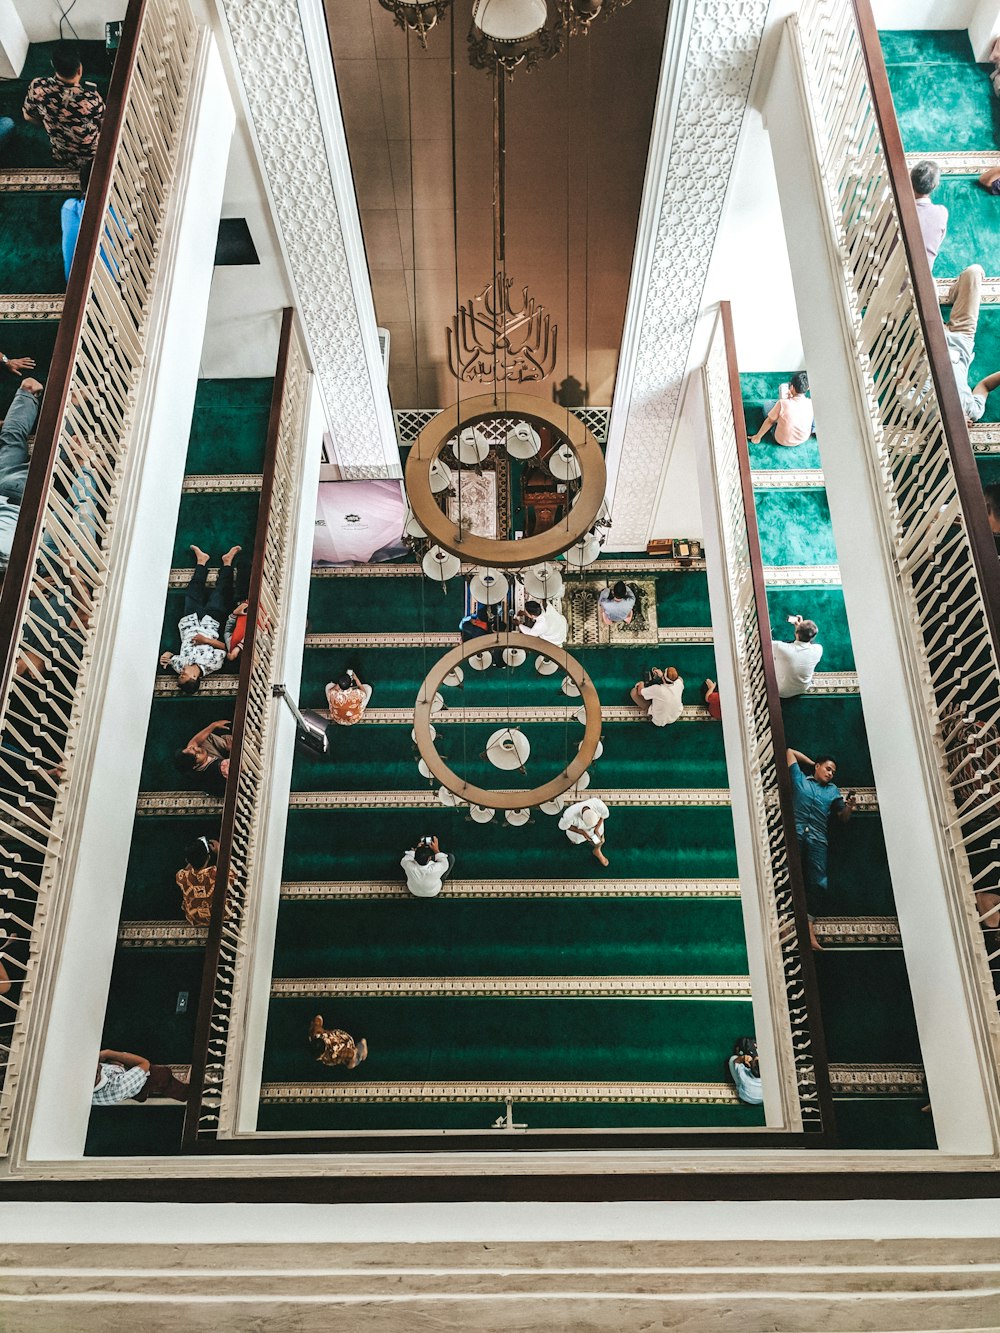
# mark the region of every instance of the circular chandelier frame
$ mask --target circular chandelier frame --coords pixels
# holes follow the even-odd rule
[[[406,493],[414,516],[432,542],[469,563],[502,568],[518,568],[552,559],[586,536],[598,518],[605,498],[607,475],[604,456],[594,436],[580,420],[557,405],[531,394],[507,393],[501,405],[490,395],[478,395],[441,411],[419,433],[410,449],[405,468]],[[525,419],[552,429],[571,444],[581,469],[580,491],[566,521],[537,534],[515,540],[503,540],[465,533],[439,507],[430,486],[430,469],[448,441],[458,435],[462,428],[485,418]]]
[[[584,734],[576,755],[561,773],[548,782],[530,789],[505,791],[483,788],[468,782],[449,767],[438,753],[432,733],[432,702],[446,675],[478,651],[518,647],[532,653],[538,646],[538,639],[515,632],[501,632],[472,639],[458,645],[442,657],[429,671],[419,691],[414,710],[414,736],[418,751],[435,780],[455,795],[471,804],[504,810],[529,808],[555,799],[574,786],[592,762],[601,737],[602,719],[599,699],[595,686],[581,664],[562,648],[547,643],[546,655],[558,663],[579,689],[585,714]]]

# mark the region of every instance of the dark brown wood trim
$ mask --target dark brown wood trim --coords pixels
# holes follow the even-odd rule
[[[42,1201],[77,1202],[145,1202],[275,1204],[471,1202],[552,1202],[771,1200],[939,1199],[994,1198],[1000,1195],[1000,1178],[995,1162],[979,1171],[941,1172],[782,1172],[777,1170],[764,1174],[747,1171],[719,1174],[678,1171],[648,1174],[528,1175],[298,1177],[203,1178],[180,1175],[171,1179],[159,1179],[129,1171],[121,1179],[9,1180],[0,1183],[0,1198],[5,1202]]]
[[[953,465],[976,570],[984,596],[987,626],[997,654],[1000,658],[1000,563],[986,514],[982,487],[944,333],[938,296],[927,260],[920,225],[876,23],[869,0],[852,0],[855,16],[888,175],[899,218],[902,239],[942,419],[944,435]]]
[[[223,807],[216,875],[217,887],[228,885],[236,824],[238,791],[247,721],[251,671],[255,654],[265,550],[270,519],[289,351],[293,326],[293,309],[285,308],[283,313],[265,449],[262,484],[253,553],[245,635],[234,715],[229,777]],[[219,965],[226,894],[218,890],[214,897],[208,932],[193,1050],[189,1097],[186,1106],[182,1143],[186,1151],[196,1144],[210,1037],[211,1020]]]
[[[731,306],[729,302],[720,302],[720,310],[726,353],[742,494],[747,529],[748,551],[766,686],[768,715],[773,739],[776,773],[796,926],[796,934],[802,970],[801,983],[805,992],[816,1077],[816,1087],[823,1128],[822,1134],[806,1136],[818,1147],[836,1146],[836,1125],[820,1002],[813,957],[808,931],[805,889],[794,819],[791,779],[785,759],[787,747],[774,664],[769,612],[751,474],[751,468],[736,353]]]
[[[81,225],[35,433],[35,440],[7,571],[0,589],[0,698],[4,697],[12,679],[16,660],[15,630],[29,596],[35,561],[30,558],[40,534],[44,505],[57,459],[58,441],[69,390],[69,382],[82,332],[87,297],[98,257],[122,126],[125,104],[135,69],[139,36],[147,0],[129,0],[120,44],[113,67],[99,141],[87,193]]]

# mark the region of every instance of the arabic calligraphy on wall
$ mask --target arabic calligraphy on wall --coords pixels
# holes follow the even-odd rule
[[[506,382],[523,383],[542,380],[552,373],[556,363],[558,330],[543,306],[537,304],[526,286],[522,289],[520,306],[515,307],[511,300],[513,281],[498,272],[490,283],[458,309],[447,332],[449,368],[460,382]]]

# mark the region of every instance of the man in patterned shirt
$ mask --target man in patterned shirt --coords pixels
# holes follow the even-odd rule
[[[372,696],[373,688],[370,684],[363,684],[352,668],[348,668],[347,672],[336,681],[327,683],[325,689],[330,717],[333,722],[343,726],[353,725],[360,721],[364,710]]]
[[[176,1078],[168,1066],[152,1064],[145,1058],[130,1053],[105,1049],[100,1054],[92,1097],[92,1105],[99,1106],[113,1105],[126,1100],[146,1101],[149,1096],[169,1098],[181,1102],[188,1100],[188,1084]]]
[[[317,1061],[328,1067],[343,1066],[350,1070],[355,1068],[366,1059],[368,1052],[367,1040],[363,1038],[356,1042],[345,1030],[325,1029],[323,1015],[316,1015],[312,1021],[309,1032],[309,1046]]]
[[[93,161],[105,108],[105,104],[95,84],[83,81],[80,48],[71,42],[58,42],[52,53],[53,76],[35,78],[29,85],[23,107],[24,119],[45,129],[49,139],[54,162],[69,167],[81,167]]]
[[[232,606],[234,577],[232,563],[242,547],[234,546],[221,559],[222,568],[215,586],[210,592],[206,587],[208,554],[196,546],[191,545],[197,562],[185,594],[184,613],[178,623],[181,645],[178,653],[164,652],[159,659],[161,668],[177,672],[179,689],[187,695],[197,692],[204,677],[221,669],[226,655],[226,644],[219,638],[220,624],[224,622]]]

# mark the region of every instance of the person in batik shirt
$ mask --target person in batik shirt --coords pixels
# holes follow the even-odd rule
[[[309,1033],[309,1045],[317,1061],[329,1067],[342,1066],[350,1070],[355,1068],[366,1059],[368,1053],[367,1042],[363,1037],[357,1044],[350,1035],[342,1030],[325,1029],[323,1015],[316,1015],[312,1021]]]
[[[22,110],[25,121],[41,126],[48,135],[54,162],[64,166],[80,168],[92,162],[95,154],[105,107],[104,101],[95,84],[83,81],[83,71],[79,47],[70,42],[58,42],[52,53],[53,75],[34,79],[29,85]]]

